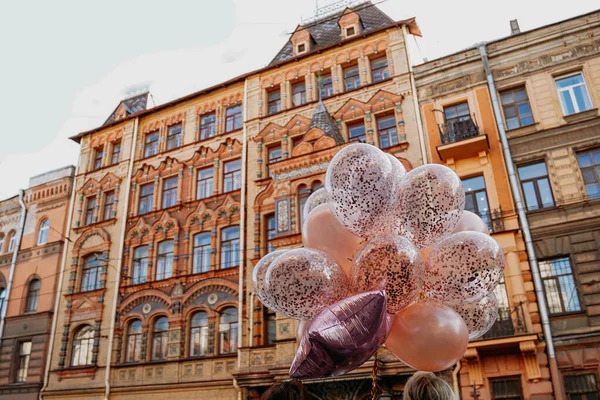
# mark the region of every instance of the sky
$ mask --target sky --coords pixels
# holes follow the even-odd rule
[[[314,15],[317,4],[330,3],[334,0],[116,0],[89,2],[77,0],[0,0],[0,199],[11,197],[21,188],[26,188],[30,177],[50,170],[77,163],[79,148],[69,137],[101,125],[125,96],[141,88],[149,88],[152,95],[149,106],[158,105],[264,66],[270,62],[298,24]],[[568,2],[553,0],[505,0],[496,3],[470,0],[439,1],[372,0],[395,21],[415,16],[423,35],[409,43],[414,64],[461,50],[479,42],[492,40],[510,35],[509,20],[518,19],[522,32],[598,9],[598,0],[579,0]]]

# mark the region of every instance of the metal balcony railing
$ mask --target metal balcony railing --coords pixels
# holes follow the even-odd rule
[[[500,208],[486,212],[484,212],[469,210],[480,216],[484,222],[488,225],[488,228],[491,233],[496,233],[505,231],[504,216],[503,212],[500,206]]]
[[[465,120],[453,121],[446,124],[442,124],[438,125],[441,140],[442,144],[448,144],[457,142],[471,138],[479,135],[479,129],[474,119],[469,118]]]
[[[492,328],[479,340],[507,337],[527,332],[522,305],[523,303],[515,306],[511,309],[507,307],[501,307],[498,311],[498,317]]]

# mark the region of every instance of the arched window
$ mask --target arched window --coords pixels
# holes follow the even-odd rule
[[[142,322],[139,320],[133,320],[129,325],[127,335],[126,362],[133,362],[141,360],[142,338]]]
[[[224,269],[239,266],[240,238],[239,226],[233,226],[223,229],[221,232],[221,269]]]
[[[8,248],[7,252],[10,253],[14,251],[16,246],[16,233],[17,232],[13,231],[8,234],[9,240],[8,244]]]
[[[72,352],[72,366],[83,366],[92,364],[92,353],[94,338],[94,331],[92,327],[87,325],[80,328],[76,333],[73,339]]]
[[[300,219],[300,224],[301,226],[306,216],[304,214],[304,207],[307,201],[307,200],[311,193],[311,188],[310,188],[305,185],[300,185],[298,188],[298,203]]]
[[[2,254],[4,249],[4,247],[5,237],[3,233],[0,233],[0,254]]]
[[[167,317],[160,317],[155,320],[153,327],[152,338],[152,360],[163,360],[167,358],[167,349],[168,335],[169,323]]]
[[[40,280],[36,278],[31,281],[28,288],[26,306],[25,312],[35,312],[37,308],[40,290],[41,284]]]
[[[220,353],[223,354],[232,353],[237,351],[238,333],[238,313],[236,307],[231,307],[226,309],[221,313],[219,326],[220,342]]]
[[[193,258],[193,269],[192,273],[196,274],[199,273],[207,272],[210,270],[211,250],[211,234],[207,232],[203,232],[195,235],[194,237]]]
[[[208,354],[209,325],[208,320],[208,314],[205,312],[196,312],[191,319],[190,330],[190,356],[204,356]]]
[[[173,248],[174,248],[172,239],[159,243],[158,247],[157,264],[156,275],[155,280],[161,280],[170,278],[172,276],[173,266]]]
[[[0,312],[1,314],[2,310],[3,307],[6,294],[6,290],[4,287],[0,287]]]
[[[83,267],[80,287],[80,291],[83,292],[96,290],[100,288],[101,278],[102,263],[101,259],[102,255],[99,253],[93,254],[85,258]]]
[[[46,243],[47,243],[50,224],[48,219],[44,219],[40,225],[38,235],[38,245],[42,245]]]
[[[320,182],[320,181],[316,181],[312,183],[312,192],[313,192],[324,187],[323,183]]]

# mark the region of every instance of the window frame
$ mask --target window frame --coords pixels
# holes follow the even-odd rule
[[[16,231],[12,230],[14,231],[10,231],[8,235],[8,242],[7,253],[12,253],[16,251]]]
[[[32,340],[26,340],[18,342],[17,367],[15,377],[15,383],[27,383],[28,371],[29,369],[32,350]],[[24,353],[23,349],[27,343],[28,345],[28,352]]]
[[[500,102],[504,119],[506,130],[514,130],[529,126],[535,125],[535,121],[533,114],[526,87],[523,85],[521,86],[517,86],[505,89],[499,92]],[[504,95],[513,94],[514,99],[514,94],[522,91],[526,97],[522,100],[506,103],[504,101]],[[531,123],[524,125],[522,119],[527,118],[527,113],[522,115],[519,106],[525,104],[526,104],[529,109],[529,116],[531,119]],[[514,119],[515,118],[518,123],[518,127],[509,127],[509,119]],[[515,116],[508,119],[506,110],[511,108],[514,110]]]
[[[346,122],[346,127],[348,135],[348,142],[367,143],[367,130],[364,118],[352,121]],[[351,130],[355,128],[362,126],[363,132],[361,135],[356,136],[352,136]]]
[[[378,83],[384,81],[390,78],[389,65],[388,60],[386,55],[376,58],[370,60],[371,71],[372,83]],[[374,68],[374,64],[381,61],[385,61],[385,65]],[[376,80],[376,71],[379,75],[380,72],[380,76]]]
[[[138,215],[144,215],[149,213],[153,211],[154,195],[154,191],[155,187],[154,183],[147,183],[145,184],[139,185],[138,209]],[[144,188],[151,188],[151,192],[144,194]],[[142,204],[146,204],[147,210],[142,213]],[[149,200],[149,205],[148,203]]]
[[[227,193],[235,191],[241,189],[241,176],[242,166],[240,158],[230,160],[223,162],[223,193]],[[235,163],[239,163],[239,169],[227,171],[227,165],[232,165]],[[228,188],[227,188],[229,180],[231,181],[231,187],[228,191]],[[239,185],[236,188],[236,175],[237,177],[237,181]]]
[[[525,398],[523,392],[523,385],[522,380],[520,375],[514,375],[510,376],[505,376],[499,377],[489,378],[491,400],[501,400],[505,399],[510,400],[524,400]],[[515,396],[508,395],[499,395],[495,393],[494,386],[494,382],[502,382],[500,381],[513,382],[518,382],[519,393]]]
[[[95,331],[93,327],[89,325],[82,325],[75,330],[72,338],[70,359],[72,367],[81,367],[93,365],[93,343],[95,339]],[[82,352],[76,353],[75,348],[79,342],[80,349],[84,349],[85,353],[83,358],[81,356]],[[85,337],[89,332],[92,337]],[[85,363],[81,363],[82,358]],[[76,356],[79,354],[76,361]],[[85,334],[81,333],[85,331]]]
[[[579,290],[579,286],[573,265],[569,256],[559,256],[541,260],[539,260],[540,277],[541,278],[549,316],[554,317],[565,315],[579,314],[585,312],[584,304],[581,300]],[[573,286],[573,290],[578,309],[577,310],[567,311],[565,307],[563,295],[565,295],[560,279],[560,277],[571,277],[571,282]],[[550,276],[545,276],[545,265],[554,262],[564,261],[565,259],[568,263],[570,273],[554,274],[552,271]],[[557,312],[552,311],[552,306],[555,302],[551,302],[548,293],[546,281],[554,280],[558,291],[561,310]]]
[[[585,196],[589,199],[600,199],[600,171],[599,173],[600,165],[600,147],[594,147],[589,149],[581,150],[577,151],[576,154],[578,165],[585,191]],[[595,179],[595,183],[598,192],[595,194],[589,194],[587,186],[594,184],[592,183],[586,183],[586,176],[585,172],[590,169],[594,175]],[[591,165],[586,166],[582,167],[580,157],[588,153],[591,160]],[[598,158],[599,158],[598,162],[595,161],[594,152],[599,154]]]
[[[86,205],[84,219],[84,226],[88,226],[93,224],[96,223],[96,216],[97,196],[90,196],[86,198]],[[93,207],[90,207],[90,204],[93,204]]]
[[[49,235],[50,223],[49,218],[44,218],[41,222],[38,229],[38,233],[37,246],[43,245],[47,243],[48,241]],[[1,248],[1,244],[0,243],[0,248]],[[0,250],[1,253],[1,249]]]
[[[560,105],[564,116],[574,115],[576,114],[594,109],[587,85],[585,77],[583,74],[583,70],[562,75],[554,77],[555,85]],[[583,86],[584,90],[583,92],[587,98],[587,100],[589,103],[589,108],[581,110],[579,105],[577,99],[573,91],[573,87]],[[580,75],[582,83],[574,85],[569,86],[566,88],[558,88],[558,82],[570,78],[575,77]],[[567,113],[566,107],[563,102],[561,94],[563,92],[568,92],[574,112],[572,113]]]
[[[212,247],[212,240],[211,233],[206,231],[196,233],[193,237],[192,244],[192,274],[198,274],[208,272],[211,270],[211,257],[213,248]],[[197,238],[202,236],[208,239],[208,243],[197,244]],[[208,263],[204,262],[207,260],[205,258],[208,254]],[[205,251],[208,249],[208,252]]]
[[[104,193],[103,216],[103,222],[114,218],[114,214],[116,210],[112,209],[116,203],[116,190],[110,190]]]
[[[183,125],[181,122],[172,125],[168,127],[167,132],[166,150],[169,151],[176,149],[182,146],[183,142]]]
[[[78,286],[80,293],[89,292],[101,289],[102,287],[102,273],[103,268],[102,261],[97,258],[102,257],[101,253],[92,253],[83,257],[82,261],[80,281]],[[87,261],[95,258],[96,265],[91,263],[94,261]]]
[[[199,124],[200,140],[205,140],[216,136],[216,112],[213,111],[199,116]]]
[[[3,254],[4,250],[4,246],[6,237],[4,234],[5,233],[0,232],[0,254]]]
[[[492,220],[492,211],[490,206],[489,197],[487,193],[487,183],[484,175],[483,173],[479,174],[465,177],[461,177],[461,182],[463,185],[463,189],[465,197],[465,210],[472,212],[480,217],[487,225],[491,233],[493,231]],[[483,180],[483,188],[472,190],[468,190],[464,183],[465,181],[480,178]],[[481,193],[485,193],[485,199],[488,210],[487,209],[487,214],[483,213],[479,208],[479,204],[478,197]],[[473,210],[466,208],[466,200],[467,196],[472,196],[472,203],[474,206]]]
[[[382,149],[386,149],[391,148],[399,144],[398,131],[396,124],[396,119],[395,115],[391,114],[384,114],[376,117],[377,131],[378,135],[379,147]],[[392,126],[382,128],[381,123],[386,120],[390,120],[390,118],[392,122]],[[383,146],[382,136],[387,136],[388,144],[387,146]]]
[[[281,99],[281,87],[267,91],[267,114],[272,115],[281,112],[282,108]],[[276,98],[272,96],[275,94],[279,94]]]
[[[275,213],[269,213],[264,216],[265,232],[266,243],[267,253],[269,253],[276,250],[274,246],[271,243],[272,240],[274,240],[277,232]]]
[[[361,87],[360,73],[360,69],[357,64],[353,64],[343,68],[342,76],[343,74],[344,91],[347,92],[357,89]],[[356,70],[356,73],[348,74],[348,71],[352,71]],[[349,82],[352,85],[348,85]]]
[[[529,212],[539,211],[555,207],[555,201],[546,161],[547,160],[540,160],[538,161],[531,162],[521,165],[517,165],[517,173],[519,180],[521,191],[523,195],[526,209]],[[538,176],[531,178],[521,178],[521,169],[531,166],[537,165],[539,164],[543,164],[546,171],[546,176]],[[550,191],[550,195],[552,199],[552,203],[547,205],[544,204],[542,200],[542,196],[540,191],[538,181],[546,179]],[[528,204],[525,186],[526,183],[531,183],[536,197],[537,207],[533,208]]]
[[[142,349],[143,327],[143,322],[139,319],[135,318],[128,322],[127,326],[125,342],[125,358],[124,362],[129,363],[133,363],[142,361]],[[134,323],[139,323],[139,331],[132,332],[132,328]]]
[[[237,104],[226,108],[225,113],[225,133],[233,132],[237,130],[242,129],[243,124],[242,117],[242,104]],[[233,112],[229,114],[230,110],[233,110],[238,108],[237,112]],[[231,126],[228,125],[231,121]]]
[[[295,107],[299,107],[304,105],[307,103],[306,88],[306,84],[305,80],[301,80],[291,85],[292,95],[292,106]],[[298,104],[296,101],[296,97],[298,94],[299,100]],[[295,89],[299,87],[303,88],[301,89],[303,90],[295,91],[297,90]]]
[[[132,270],[130,279],[132,285],[142,284],[148,281],[149,250],[149,245],[142,245],[135,248],[133,252],[132,265]],[[145,256],[138,254],[142,251],[145,251]]]
[[[172,239],[167,239],[158,243],[156,253],[156,267],[154,279],[155,281],[159,281],[169,279],[173,276],[174,269],[174,265],[175,241]],[[170,241],[170,250],[161,250],[161,246],[168,246]],[[161,262],[163,263],[161,268]]]
[[[334,95],[333,82],[333,77],[331,72],[328,72],[330,73],[320,76],[320,93],[321,99],[326,99],[333,96]],[[326,77],[328,77],[327,82],[325,80]]]
[[[263,344],[267,346],[272,346],[276,345],[277,338],[276,317],[276,312],[265,307],[264,308],[264,312],[265,330],[264,334],[265,340]],[[273,338],[271,337],[271,333],[273,333]]]
[[[165,209],[177,206],[178,191],[179,187],[179,177],[177,175],[163,178],[162,182],[161,199],[161,209]],[[167,185],[173,185],[168,187]]]
[[[598,386],[598,376],[596,370],[585,370],[575,373],[569,373],[563,375],[563,380],[565,391],[566,396],[570,399],[572,394],[579,398],[586,399],[588,394],[596,395],[596,396],[600,397],[600,390]],[[591,376],[594,378],[596,389],[595,391],[569,391],[569,386],[572,386],[567,384],[567,378],[579,378],[587,376]]]
[[[93,163],[92,167],[92,171],[95,171],[101,169],[103,165],[104,152],[104,148],[103,146],[99,146],[93,149],[94,153]]]
[[[145,133],[144,138],[143,154],[143,158],[148,158],[157,155],[159,151],[158,147],[160,139],[160,130],[156,130]],[[150,137],[155,137],[155,140],[149,140]]]
[[[214,196],[214,167],[210,166],[203,168],[199,168],[196,173],[196,200],[205,199]],[[202,171],[210,171],[210,177],[200,178]],[[203,188],[204,196],[201,196],[200,191],[201,188]]]
[[[230,225],[232,226],[222,227],[220,234],[220,257],[219,268],[221,270],[239,267],[241,262],[240,257],[240,229],[239,225]],[[229,239],[225,239],[227,232],[233,232],[234,229],[237,229],[237,236]],[[226,257],[226,252],[230,252],[230,256]]]
[[[151,352],[151,361],[157,361],[166,360],[168,357],[168,339],[170,324],[167,316],[163,315],[156,316],[152,322]],[[157,326],[161,320],[165,319],[167,324],[164,330],[157,328]],[[159,346],[160,355],[156,358],[157,352],[157,346]]]
[[[115,141],[117,142],[113,142],[111,152],[111,165],[113,165],[117,164],[120,160],[120,154],[122,149],[121,146],[121,141]]]
[[[232,354],[236,352],[238,348],[239,328],[238,312],[237,307],[231,306],[223,309],[219,314],[219,354]],[[235,321],[225,322],[225,315],[235,317]],[[223,334],[228,334],[230,338],[225,339]],[[227,342],[229,348],[227,351],[224,347]],[[225,314],[231,310],[235,310],[230,314]],[[224,329],[225,324],[229,328]]]
[[[209,316],[207,312],[203,310],[197,310],[192,313],[189,322],[189,332],[188,353],[190,357],[202,357],[211,356],[209,343],[210,339],[210,325]],[[203,325],[194,321],[196,316],[201,314],[204,314],[206,319],[206,324]],[[195,352],[194,340],[197,336],[198,342],[198,353]],[[206,341],[202,341],[204,337]],[[204,351],[201,350],[205,347]]]
[[[39,300],[41,289],[41,280],[37,277],[33,277],[35,278],[31,279],[28,285],[25,307],[24,313],[28,314],[29,313],[35,313],[39,304]]]

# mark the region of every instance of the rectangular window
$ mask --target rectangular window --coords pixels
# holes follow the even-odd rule
[[[398,137],[397,133],[395,117],[392,115],[388,116],[377,118],[377,122],[380,148],[385,149],[394,146],[398,144]]]
[[[302,53],[306,50],[306,46],[303,42],[303,44],[299,44],[297,47],[297,53]]]
[[[292,98],[293,106],[296,107],[303,105],[306,103],[306,89],[305,82],[300,82],[292,85]]]
[[[113,212],[116,210],[114,209],[115,203],[115,191],[105,192],[104,210],[103,215],[103,220],[108,220],[113,218]]]
[[[213,186],[214,188],[213,179],[214,169],[211,167],[199,169],[197,176],[197,194],[196,199],[198,200],[210,197],[213,195]]]
[[[173,268],[173,255],[174,245],[172,240],[160,242],[158,246],[157,263],[156,276],[155,280],[162,280],[170,278],[172,276]]]
[[[371,66],[373,82],[376,83],[389,78],[389,73],[387,61],[387,57],[382,57],[372,60],[371,61]]]
[[[26,382],[27,378],[30,359],[32,346],[31,340],[26,342],[21,342],[19,346],[19,352],[18,367],[16,379],[17,382],[22,383]]]
[[[579,299],[571,266],[568,256],[556,259],[540,261],[539,266],[549,309],[551,314],[558,314],[570,312],[576,312],[581,310]]]
[[[573,375],[564,375],[565,391],[569,399],[574,400],[600,400],[600,391],[598,388],[596,373],[592,372],[592,373]]]
[[[589,110],[592,108],[591,102],[584,79],[582,73],[578,73],[573,75],[557,78],[555,82],[564,115],[569,115]]]
[[[240,189],[241,185],[241,159],[234,160],[224,163],[223,186],[223,192],[229,192]]]
[[[99,147],[94,150],[94,160],[93,169],[96,170],[101,168],[102,166],[102,160],[104,155],[102,147]]]
[[[95,215],[96,201],[96,197],[89,197],[87,200],[85,218],[85,224],[86,226],[94,223],[95,221]]]
[[[506,124],[508,130],[519,128],[525,126],[532,125],[534,122],[525,87],[518,88],[500,93]]]
[[[353,36],[355,33],[355,28],[353,27],[350,27],[346,28],[346,36],[349,37]]]
[[[359,69],[356,65],[351,67],[345,68],[343,72],[344,78],[345,91],[350,91],[356,89],[360,87],[360,82]]]
[[[528,211],[536,210],[554,206],[554,202],[545,162],[539,162],[534,164],[518,167],[518,173],[521,183],[523,193]]]
[[[500,378],[490,379],[491,391],[493,400],[523,400],[521,381],[520,377],[504,377]]]
[[[84,259],[84,263],[82,269],[80,288],[80,292],[92,291],[100,289],[101,285],[102,265],[102,261],[99,255],[91,255]]]
[[[144,146],[144,157],[150,157],[156,155],[158,152],[158,148],[159,132],[155,131],[149,133],[145,135]]]
[[[600,198],[600,148],[582,152],[577,154],[578,163],[580,168],[588,197],[593,199]]]
[[[117,142],[113,143],[112,148],[111,163],[112,165],[117,164],[120,160],[121,147],[121,143],[120,142]]]
[[[141,215],[151,212],[153,207],[153,202],[154,186],[153,182],[145,185],[140,186],[140,193],[138,209],[138,214]]]
[[[349,140],[351,142],[357,142],[366,143],[366,132],[364,122],[364,120],[353,122],[347,125]]]
[[[224,228],[221,233],[221,269],[224,269],[238,266],[239,262],[240,240],[239,227],[235,226],[233,227]]]
[[[209,138],[214,137],[216,133],[216,117],[214,111],[213,113],[207,114],[200,117],[200,139],[203,140]]]
[[[469,107],[467,102],[463,102],[452,106],[444,107],[444,117],[446,125],[450,127],[458,123],[471,120],[470,112]]]
[[[273,90],[268,93],[268,113],[269,115],[277,113],[281,111],[281,93],[280,89],[276,89],[278,90]]]
[[[272,311],[267,309],[265,313],[265,317],[267,330],[266,335],[267,341],[266,345],[274,345],[276,340],[276,313]]]
[[[321,77],[321,89],[320,91],[322,100],[332,96],[333,94],[333,85],[332,76],[330,72],[329,74],[323,75]]]
[[[163,209],[175,206],[177,202],[178,177],[171,177],[163,181],[162,200],[162,207]]]
[[[268,163],[270,164],[275,163],[281,160],[282,158],[282,150],[281,146],[276,146],[268,148]]]
[[[148,262],[148,246],[142,246],[135,249],[134,253],[133,264],[133,268],[131,277],[132,285],[135,285],[147,282]]]
[[[202,233],[194,235],[193,260],[193,268],[192,273],[196,274],[201,273],[207,272],[210,270],[211,252],[211,234],[206,232]]]
[[[481,217],[483,221],[487,224],[490,231],[492,231],[491,216],[487,195],[485,181],[483,175],[465,179],[462,180],[465,195],[465,209],[474,213]]]
[[[225,118],[226,127],[225,132],[229,132],[237,130],[242,128],[242,109],[241,105],[237,105],[232,107],[227,108],[226,113],[226,120]]]
[[[273,251],[275,251],[275,247],[272,245],[271,241],[275,238],[276,230],[276,220],[274,214],[271,214],[266,216],[266,223],[267,245],[267,252],[269,253]]]
[[[182,143],[182,124],[178,124],[173,126],[169,127],[168,131],[167,140],[167,150],[171,150],[180,147]]]

